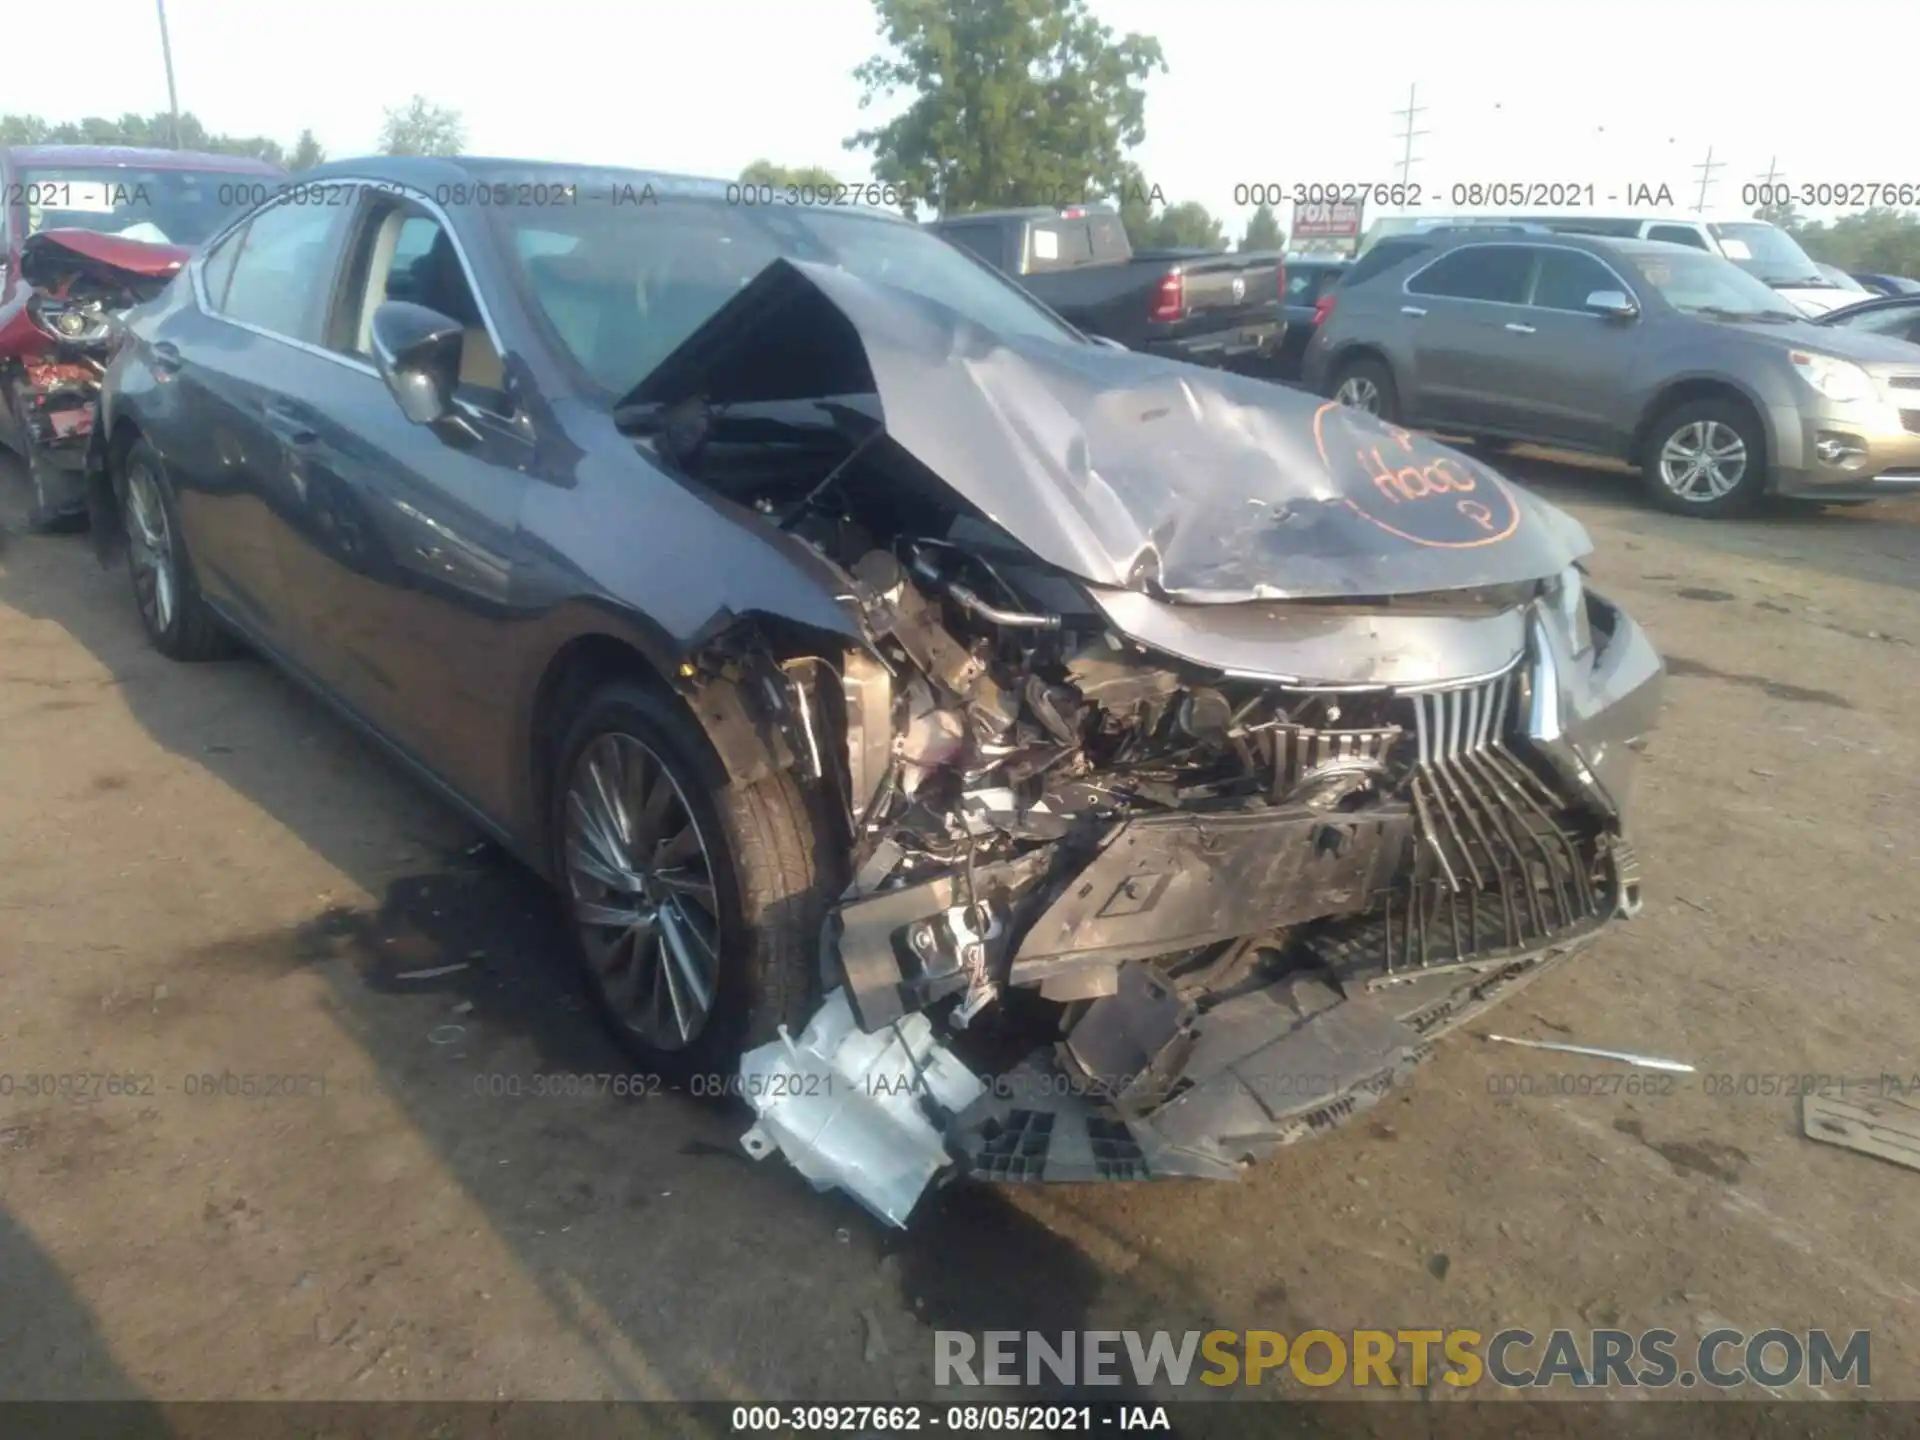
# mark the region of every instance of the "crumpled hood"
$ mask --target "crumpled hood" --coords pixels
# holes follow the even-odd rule
[[[781,260],[770,265],[654,370],[628,400],[666,404],[697,394],[716,404],[844,394],[850,368],[838,342],[857,341],[890,439],[1043,560],[1096,584],[1203,602],[1407,594],[1498,585],[1553,576],[1592,548],[1582,526],[1465,454],[1306,394],[1250,378],[1112,348],[999,335],[924,296],[822,265]],[[772,365],[772,353],[796,354],[805,364]]]
[[[41,266],[58,267],[78,257],[98,267],[142,277],[162,278],[177,272],[193,252],[188,248],[69,228],[44,231],[29,238],[22,246],[22,274],[30,279]]]

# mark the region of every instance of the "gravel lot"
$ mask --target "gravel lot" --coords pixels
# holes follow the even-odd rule
[[[0,553],[0,1073],[136,1076],[135,1094],[0,1095],[0,1398],[932,1398],[933,1328],[1576,1327],[1872,1329],[1875,1394],[1919,1400],[1920,1234],[1911,1226],[1920,1174],[1801,1138],[1795,1100],[1761,1093],[1769,1076],[1919,1074],[1920,778],[1920,501],[1711,526],[1653,514],[1621,477],[1529,459],[1511,468],[1581,515],[1596,535],[1595,580],[1647,625],[1675,671],[1638,802],[1646,912],[1498,1013],[1502,1032],[1682,1056],[1712,1075],[1761,1077],[1714,1096],[1693,1076],[1669,1096],[1510,1094],[1609,1066],[1459,1038],[1368,1121],[1260,1167],[1241,1184],[942,1191],[901,1235],[738,1150],[741,1115],[685,1097],[494,1098],[491,1077],[618,1070],[561,966],[551,911],[539,890],[307,697],[256,660],[181,668],[148,650],[121,571],[101,572],[82,538],[23,536],[19,468],[0,461],[8,533]],[[198,1075],[322,1077],[288,1093],[205,1096]],[[462,961],[439,979],[396,977]]]

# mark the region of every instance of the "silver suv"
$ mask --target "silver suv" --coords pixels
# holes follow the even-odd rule
[[[1723,258],[1674,244],[1565,235],[1492,239],[1463,235],[1441,240],[1338,290],[1304,357],[1303,380],[1310,388],[1390,420],[1488,442],[1521,441],[1618,457],[1638,464],[1655,501],[1679,513],[1725,517],[1745,510],[1764,492],[1832,500],[1864,500],[1920,488],[1920,346],[1868,333],[1813,325],[1762,283]]]

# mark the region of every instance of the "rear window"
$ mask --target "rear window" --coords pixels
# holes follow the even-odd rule
[[[1294,263],[1285,268],[1286,282],[1285,303],[1292,305],[1307,305],[1315,303],[1320,297],[1338,285],[1344,272],[1344,267],[1320,265],[1305,265]]]

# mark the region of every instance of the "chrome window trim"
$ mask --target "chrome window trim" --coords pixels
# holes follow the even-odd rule
[[[1512,302],[1446,295],[1426,295],[1409,289],[1412,280],[1450,256],[1469,249],[1502,247],[1535,250],[1560,250],[1582,255],[1598,262],[1620,285],[1622,291],[1638,302],[1638,293],[1611,264],[1595,253],[1578,247],[1546,241],[1504,239],[1499,241],[1472,241],[1449,247],[1403,279],[1402,294],[1411,299],[1445,299],[1457,303],[1484,304],[1510,309],[1538,310],[1550,313],[1576,315],[1591,319],[1605,319],[1609,317],[1582,310],[1567,310],[1524,302]]]
[[[356,354],[344,353],[232,317],[210,305],[202,271],[209,253],[235,230],[278,206],[291,203],[285,195],[249,211],[193,256],[187,266],[197,307],[210,318],[379,379],[379,368]],[[410,184],[342,175],[321,183],[358,186],[363,194],[370,189],[420,205],[436,219],[453,246],[485,328],[497,354],[505,360],[506,352],[496,325],[477,284],[474,270],[447,214],[439,204]],[[500,420],[502,416],[456,396],[455,406],[476,417]]]

